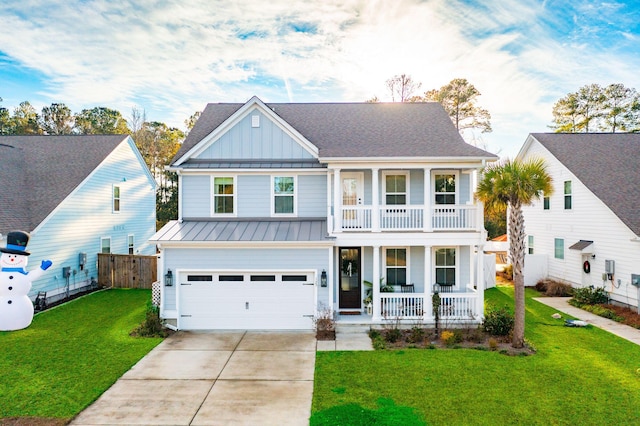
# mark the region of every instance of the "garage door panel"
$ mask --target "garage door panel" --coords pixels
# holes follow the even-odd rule
[[[179,328],[184,329],[313,329],[313,322],[315,286],[304,282],[278,281],[274,282],[266,281],[219,282],[214,280],[203,282],[186,282],[186,273],[180,282],[188,285],[180,285],[179,306]]]

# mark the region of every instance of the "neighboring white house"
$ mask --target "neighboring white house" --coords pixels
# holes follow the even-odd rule
[[[339,312],[340,320],[367,325],[392,320],[433,323],[432,293],[435,282],[442,286],[441,316],[448,321],[480,322],[483,314],[483,276],[482,247],[486,240],[482,207],[473,197],[478,169],[498,157],[465,143],[439,103],[372,103],[266,104],[255,97],[244,104],[208,104],[169,167],[179,175],[179,217],[162,228],[150,241],[160,248],[159,276],[163,277],[161,316],[178,329],[312,329],[314,314],[325,307]],[[380,292],[380,285],[373,285],[371,305],[363,301],[368,295],[366,282],[390,285],[396,292]],[[170,270],[173,286],[166,280]]]
[[[569,282],[576,287],[592,286],[603,287],[609,292],[612,300],[624,304],[637,306],[637,289],[632,283],[632,274],[640,276],[640,134],[572,134],[544,133],[529,135],[518,155],[518,159],[541,158],[547,163],[549,173],[553,177],[554,194],[529,206],[523,207],[528,253],[547,256],[548,277]]]
[[[67,135],[63,136],[0,136],[0,231],[2,248],[6,243],[4,239],[8,232],[15,230],[28,231],[31,235],[27,250],[31,253],[27,270],[38,268],[42,259],[50,259],[54,264],[33,285],[30,295],[33,299],[39,291],[46,291],[49,299],[86,287],[97,278],[97,253],[140,254],[155,254],[155,247],[146,243],[155,231],[155,182],[132,139],[125,135]]]

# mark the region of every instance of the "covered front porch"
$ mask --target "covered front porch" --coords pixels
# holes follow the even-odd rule
[[[410,324],[435,324],[434,294],[438,296],[437,315],[442,324],[476,324],[482,321],[484,309],[484,298],[482,280],[477,277],[483,277],[483,262],[478,260],[478,248],[473,245],[439,246],[377,246],[336,247],[332,259],[335,265],[330,284],[329,294],[333,295],[333,304],[339,324],[382,324],[392,321],[398,321]]]

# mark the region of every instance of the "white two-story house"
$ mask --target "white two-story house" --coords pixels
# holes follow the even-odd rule
[[[179,175],[179,218],[163,227],[151,240],[160,249],[159,276],[163,276],[161,316],[178,329],[311,329],[317,311],[328,308],[338,312],[339,320],[376,325],[389,320],[433,323],[432,296],[435,287],[442,294],[441,317],[451,321],[480,322],[483,311],[482,263],[479,259],[485,239],[482,205],[473,200],[478,170],[498,157],[464,142],[439,103],[352,103],[266,104],[256,97],[243,104],[208,104],[169,167]],[[365,301],[371,288],[371,302]]]
[[[640,277],[640,134],[610,133],[584,134],[536,133],[529,135],[518,155],[520,159],[543,158],[553,179],[554,192],[529,206],[523,207],[527,237],[527,250],[530,255],[542,256],[546,263],[546,268],[530,269],[531,274],[545,276],[570,283],[576,287],[604,287],[615,303],[638,307]],[[529,268],[525,260],[525,271]]]

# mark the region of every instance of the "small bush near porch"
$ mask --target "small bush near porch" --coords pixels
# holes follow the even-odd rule
[[[134,289],[129,290],[114,289],[94,293],[36,315],[31,325],[27,329],[10,332],[0,332],[0,347],[2,351],[0,358],[0,424],[41,425],[63,425],[108,389],[117,379],[161,341],[161,338],[134,338],[128,334],[144,320],[147,300],[151,298],[151,291]]]
[[[536,349],[536,354],[528,356],[508,356],[496,352],[471,349],[413,349],[353,352],[318,352],[316,360],[312,425],[361,425],[363,420],[380,424],[452,424],[502,425],[531,424],[640,424],[640,347],[595,327],[574,328],[564,327],[564,319],[556,320],[550,316],[557,311],[530,299],[539,295],[535,290],[527,289],[526,338]],[[485,291],[486,302],[495,306],[513,305],[513,288],[499,287]]]

